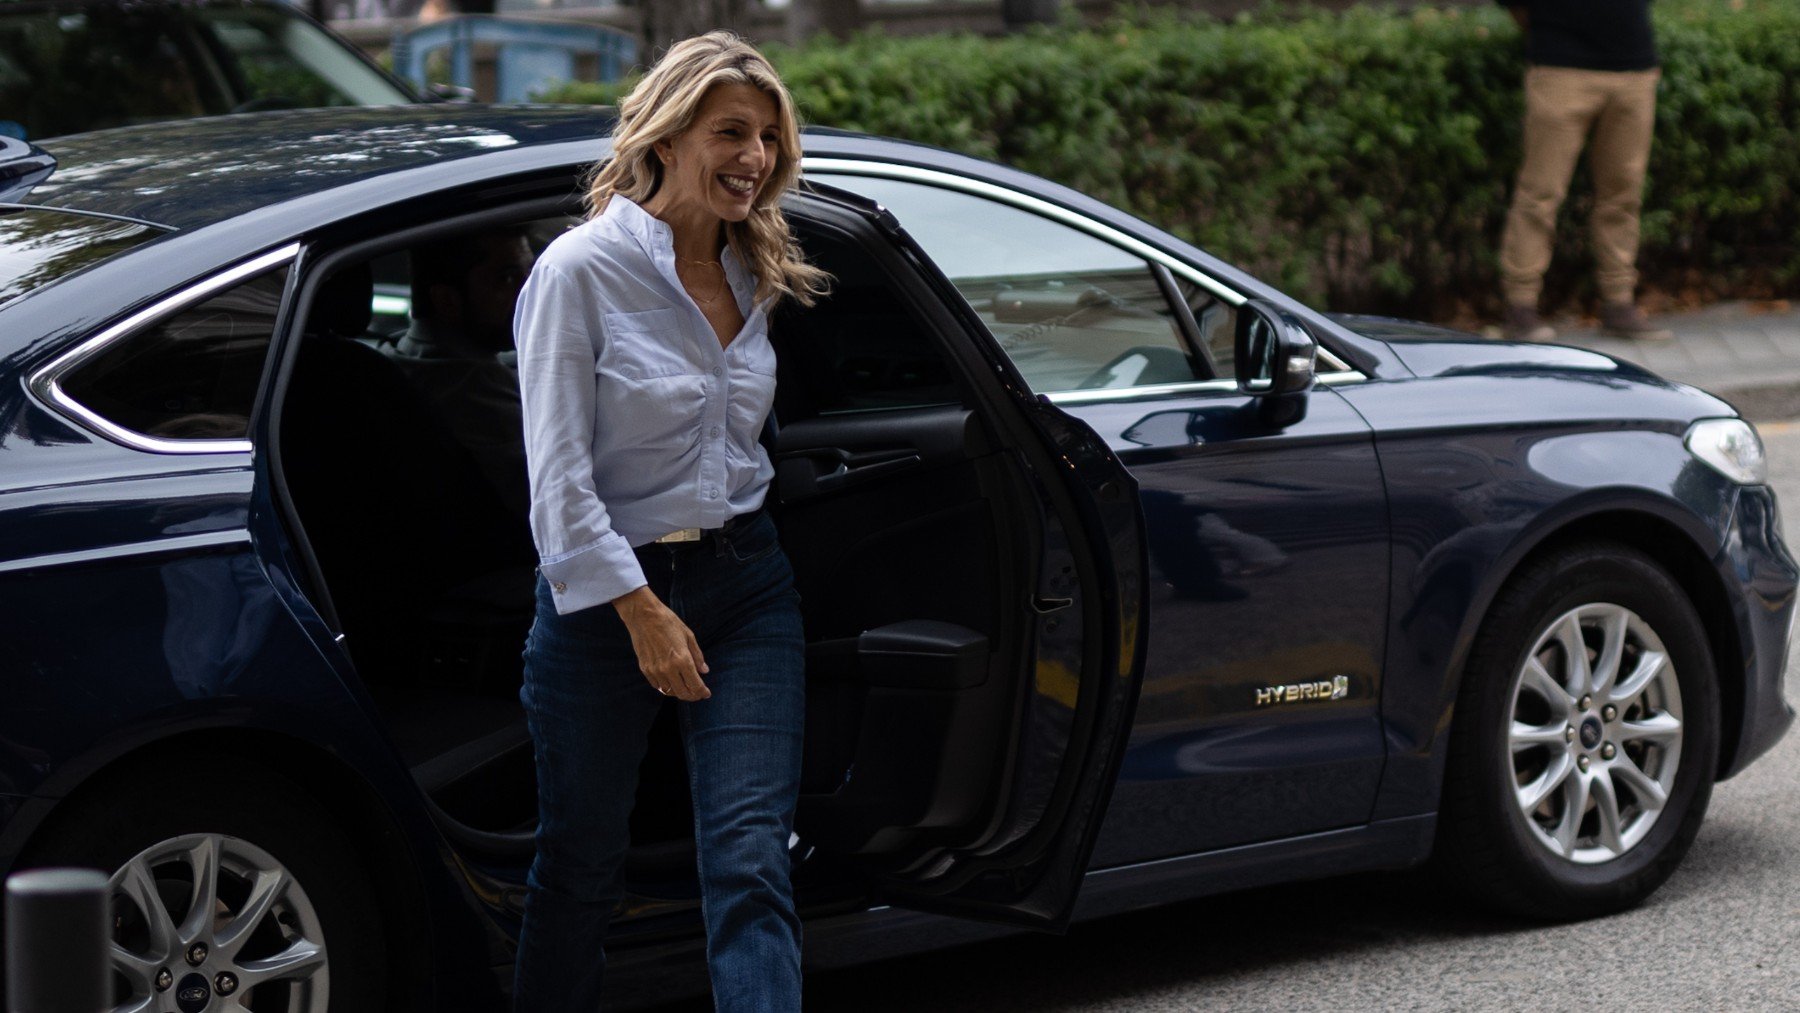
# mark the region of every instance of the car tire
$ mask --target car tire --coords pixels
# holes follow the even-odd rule
[[[1707,633],[1685,592],[1666,570],[1646,555],[1620,544],[1584,541],[1528,561],[1497,597],[1476,640],[1458,691],[1437,840],[1437,863],[1452,885],[1493,907],[1536,918],[1569,919],[1598,916],[1635,906],[1667,880],[1695,838],[1710,798],[1718,755],[1718,689]]]
[[[219,757],[181,754],[93,785],[53,814],[52,821],[35,837],[19,867],[93,867],[112,877],[115,1001],[122,1008],[135,1006],[165,991],[203,985],[215,996],[288,1013],[374,1013],[385,1008],[385,951],[381,915],[355,848],[318,799],[278,774]],[[211,918],[196,915],[199,885],[211,883]],[[160,905],[166,921],[151,913],[151,904]]]

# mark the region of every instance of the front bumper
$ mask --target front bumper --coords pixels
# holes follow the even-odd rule
[[[1722,548],[1713,561],[1727,587],[1741,653],[1742,689],[1741,708],[1733,708],[1729,678],[1721,687],[1725,696],[1723,750],[1717,777],[1721,780],[1732,776],[1770,749],[1795,721],[1795,712],[1785,699],[1783,684],[1800,570],[1784,543],[1775,493],[1765,485],[1740,489],[1734,516]],[[1735,735],[1730,725],[1735,711],[1742,715]]]

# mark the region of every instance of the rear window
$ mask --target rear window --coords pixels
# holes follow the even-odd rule
[[[288,269],[285,265],[241,283],[173,313],[109,345],[79,365],[59,382],[66,394],[99,415],[127,429],[153,437],[172,440],[240,439],[247,436],[250,416],[281,305]]]
[[[66,212],[28,208],[0,209],[0,306],[37,288],[98,263],[157,237],[165,231],[153,226]]]

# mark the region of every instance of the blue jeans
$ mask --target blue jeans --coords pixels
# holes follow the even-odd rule
[[[689,773],[714,1003],[722,1011],[788,1011],[800,1009],[800,925],[792,899],[788,849],[801,768],[804,691],[804,637],[791,571],[770,518],[760,513],[700,542],[638,549],[650,587],[693,631],[709,666],[710,700],[676,703]],[[535,747],[540,814],[515,973],[515,1008],[522,1013],[598,1010],[604,965],[603,938],[622,892],[620,870],[629,844],[628,823],[651,724],[665,700],[642,676],[624,624],[609,604],[559,616],[541,579],[535,621],[528,640],[522,698]]]

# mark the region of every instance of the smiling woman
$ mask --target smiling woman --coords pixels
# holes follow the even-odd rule
[[[620,891],[619,872],[649,731],[665,707],[675,707],[686,754],[715,999],[719,1009],[798,1009],[800,1002],[799,922],[790,885],[790,847],[801,772],[805,644],[793,573],[763,506],[775,470],[760,439],[775,393],[775,356],[767,332],[771,305],[787,298],[808,305],[823,288],[824,273],[804,262],[778,202],[797,176],[800,148],[791,101],[765,58],[733,35],[716,32],[675,45],[621,106],[611,161],[592,173],[588,198],[592,219],[550,244],[520,295],[515,327],[532,498],[531,519],[542,572],[521,697],[536,748],[540,820],[515,973],[515,1004],[525,1010],[595,1009],[600,1000],[604,936]]]

